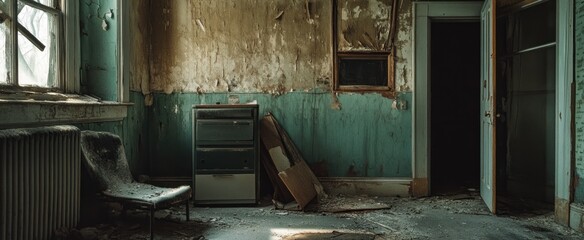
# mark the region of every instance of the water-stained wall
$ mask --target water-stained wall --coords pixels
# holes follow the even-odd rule
[[[128,0],[129,15],[128,17],[129,25],[128,42],[131,46],[129,50],[129,66],[130,90],[141,92],[146,95],[150,93],[150,45],[150,31],[149,18],[150,0]]]
[[[371,0],[363,1],[341,0],[338,1],[336,13],[337,17],[337,51],[390,51],[390,43],[392,0]]]
[[[332,93],[332,0],[276,0],[238,0],[165,1],[150,1],[149,12],[135,11],[134,21],[134,37],[151,36],[145,40],[137,40],[133,55],[134,60],[133,75],[142,77],[133,79],[132,89],[143,92],[146,105],[151,173],[155,177],[177,177],[190,175],[191,145],[191,109],[194,104],[226,103],[236,100],[243,102],[255,100],[259,103],[261,114],[272,112],[290,134],[317,175],[332,177],[411,177],[411,160],[412,38],[412,5],[410,0],[400,0],[396,39],[396,98],[390,99],[378,93]],[[365,29],[371,39],[371,46],[380,46],[384,50],[389,35],[391,0],[366,0],[360,5],[345,5],[354,23],[351,27],[360,31]],[[141,68],[146,61],[140,57],[148,57],[148,69]],[[149,28],[142,27],[146,20]],[[150,84],[145,85],[147,77]]]
[[[240,1],[220,0],[216,1],[203,0],[199,1],[151,1],[150,23],[152,30],[150,71],[151,75],[150,90],[167,93],[178,92],[250,92],[281,93],[293,90],[330,89],[332,67],[332,5],[330,0],[286,1],[244,0]],[[400,32],[398,38],[398,64],[397,85],[406,90],[410,88],[411,68],[409,63],[411,54],[411,2],[407,0],[400,3]],[[387,9],[376,5],[386,6],[391,1],[383,0],[364,1],[365,5],[372,5],[371,9],[383,11],[372,15],[379,21],[355,21],[354,29],[369,29],[371,24],[381,25],[383,21],[389,26]],[[362,16],[368,13],[367,6],[356,5],[346,11],[362,11]],[[383,33],[382,38],[387,39],[387,33]],[[383,28],[385,32],[390,28]],[[370,37],[375,40],[376,35]]]

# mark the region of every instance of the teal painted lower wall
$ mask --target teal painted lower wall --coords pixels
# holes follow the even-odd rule
[[[81,59],[81,85],[83,93],[89,94],[107,101],[117,101],[118,91],[117,62],[117,26],[118,16],[106,17],[109,13],[117,13],[117,0],[100,0],[98,1],[81,1],[79,4],[81,33],[80,37]]]
[[[157,177],[183,177],[190,176],[191,162],[191,113],[193,104],[202,104],[227,103],[229,96],[238,96],[241,103],[256,100],[260,106],[260,117],[268,112],[272,113],[289,134],[317,175],[321,177],[412,177],[412,112],[410,108],[412,99],[412,93],[399,93],[398,99],[407,103],[405,110],[392,109],[393,100],[385,98],[378,94],[340,94],[338,98],[341,110],[332,109],[334,99],[331,93],[293,92],[279,96],[257,93],[247,94],[212,93],[208,94],[179,93],[171,94],[154,94],[154,104],[147,109],[150,165],[150,175]]]

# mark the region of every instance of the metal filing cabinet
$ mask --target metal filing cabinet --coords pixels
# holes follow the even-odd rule
[[[256,204],[259,198],[259,159],[258,104],[217,104],[215,105],[194,105],[193,110],[193,168],[194,204]]]

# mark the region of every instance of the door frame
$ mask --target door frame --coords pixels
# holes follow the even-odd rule
[[[430,161],[429,156],[430,152],[429,89],[429,41],[430,33],[429,24],[432,19],[462,19],[466,18],[479,19],[483,1],[477,2],[414,2],[414,64],[413,68],[415,82],[414,87],[412,132],[413,136],[412,163],[413,172],[412,191],[413,196],[430,196]],[[574,75],[574,1],[558,1],[556,12],[563,14],[556,14],[557,21],[556,70],[556,110],[555,143],[556,147],[555,212],[557,221],[565,225],[569,225],[570,205],[572,198],[571,184],[572,170],[572,153],[573,145],[572,126],[573,120],[572,107]]]
[[[412,163],[413,171],[412,194],[417,197],[429,196],[431,191],[430,170],[430,101],[430,81],[429,77],[430,63],[430,24],[432,20],[441,19],[464,20],[470,19],[480,21],[481,11],[483,5],[483,1],[471,2],[414,2],[414,63],[413,70],[414,74],[413,109],[414,114],[412,127],[413,141]]]
[[[572,107],[574,75],[574,1],[570,1],[556,0],[556,63],[556,119],[555,142],[556,151],[555,174],[555,212],[556,220],[565,225],[569,225],[570,205],[572,201],[572,164],[573,160],[572,155],[573,144],[572,127],[573,120]]]

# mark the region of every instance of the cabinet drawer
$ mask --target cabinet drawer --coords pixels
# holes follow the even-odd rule
[[[206,171],[220,171],[224,170],[245,171],[252,171],[253,173],[255,155],[254,148],[196,148],[196,168],[197,172]]]
[[[206,119],[202,120],[196,120],[196,137],[197,141],[252,141],[254,136],[254,123],[252,119],[223,119],[209,120]]]
[[[196,109],[196,118],[199,119],[236,119],[243,119],[247,118],[252,119],[254,118],[254,109],[250,108],[243,108],[241,109],[236,108],[232,109]]]
[[[247,200],[253,203],[256,199],[256,183],[255,174],[231,174],[209,175],[201,175],[197,174],[195,177],[195,202],[210,201],[235,201],[233,202]]]

